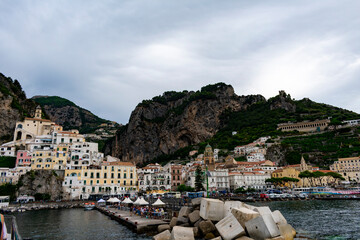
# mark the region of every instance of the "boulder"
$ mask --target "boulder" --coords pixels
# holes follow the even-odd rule
[[[188,207],[185,206],[181,208],[179,212],[178,217],[188,217],[188,214],[191,213],[191,209],[192,208]]]
[[[186,217],[185,217],[181,216],[183,217],[178,217],[177,220],[176,225],[180,225],[183,224],[188,223],[189,219]]]
[[[200,236],[200,232],[198,227],[193,227],[194,236],[195,238],[199,238]]]
[[[194,227],[199,227],[200,222],[203,221],[201,218],[194,224]]]
[[[237,238],[234,240],[255,240],[251,238],[246,236],[242,236],[242,237]]]
[[[243,207],[247,208],[254,211],[254,209],[257,207],[243,203]]]
[[[215,226],[218,231],[223,239],[226,240],[230,240],[241,236],[246,234],[244,229],[234,216],[235,215],[230,214],[217,223]]]
[[[281,224],[279,225],[278,226],[278,227],[282,237],[284,237],[285,240],[293,240],[296,234],[296,232],[294,228],[289,224]]]
[[[194,240],[194,233],[192,228],[185,227],[175,226],[172,231],[171,234],[171,240]]]
[[[243,203],[239,201],[225,201],[224,206],[224,217],[225,217],[230,214],[231,214],[231,210],[234,208],[239,208],[243,207]]]
[[[240,207],[242,208],[233,208],[231,213],[232,213],[237,220],[241,225],[244,229],[245,228],[245,224],[246,222],[259,216],[261,215],[259,213],[244,207]]]
[[[188,223],[183,223],[185,224],[181,224],[178,226],[186,227],[190,227],[190,224]]]
[[[210,240],[222,240],[221,236],[217,236],[219,237],[216,237]]]
[[[211,233],[207,233],[204,237],[204,239],[210,240],[211,239],[215,238],[215,235],[214,234],[210,232]]]
[[[224,216],[224,204],[222,201],[215,199],[210,199],[202,198],[200,208],[200,215],[203,219],[207,220],[220,221]]]
[[[215,230],[216,230],[215,225],[211,222],[213,221],[208,220],[204,220],[200,222],[198,226],[204,236],[205,235]]]
[[[272,213],[271,209],[269,207],[265,206],[266,207],[257,207],[253,210],[259,213],[260,215],[264,215],[267,214],[271,215],[271,216],[274,220],[275,222],[275,220]]]
[[[170,240],[171,238],[171,234],[169,230],[166,230],[162,232],[154,236],[153,235],[153,240]]]
[[[256,240],[264,239],[269,238],[273,238],[279,236],[280,236],[280,232],[275,222],[270,214],[265,214],[257,217],[245,223],[246,229],[250,237]]]
[[[176,227],[177,220],[178,218],[177,217],[173,217],[170,222],[170,226],[172,229],[175,225]]]
[[[199,206],[201,203],[202,198],[195,198],[194,200],[193,198],[191,202],[194,207]]]
[[[277,237],[264,239],[267,240],[285,240],[283,236],[277,236]]]
[[[170,230],[171,229],[169,224],[162,224],[164,225],[159,225],[158,228],[158,232],[160,233],[166,230]]]
[[[197,222],[200,218],[200,211],[198,210],[196,210],[194,211],[188,215],[188,217],[191,223],[193,224]]]
[[[273,215],[274,220],[278,225],[281,224],[287,224],[287,220],[285,218],[279,210],[275,210],[277,211],[272,212],[272,217]]]

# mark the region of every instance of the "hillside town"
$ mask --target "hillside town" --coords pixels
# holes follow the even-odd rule
[[[55,171],[59,176],[63,176],[63,182],[62,187],[67,194],[66,199],[87,199],[92,195],[106,194],[111,195],[137,195],[138,191],[143,192],[154,192],[177,191],[179,186],[183,185],[195,189],[197,169],[200,168],[203,175],[203,188],[210,193],[230,193],[240,188],[245,189],[251,189],[259,191],[279,186],[268,179],[278,179],[289,178],[298,180],[282,182],[281,187],[309,187],[334,185],[339,183],[339,179],[334,179],[330,172],[339,173],[348,182],[360,183],[360,157],[341,158],[330,166],[330,170],[322,170],[317,167],[307,164],[303,157],[300,164],[295,165],[279,166],[273,162],[266,159],[266,151],[271,144],[268,137],[262,137],[249,144],[235,147],[231,153],[226,157],[219,158],[220,149],[213,149],[210,145],[206,146],[204,152],[200,153],[196,150],[189,153],[193,160],[184,163],[180,160],[174,160],[162,165],[153,162],[139,169],[133,162],[122,162],[118,159],[111,156],[106,156],[98,150],[98,144],[86,141],[84,136],[77,130],[64,131],[63,127],[47,119],[43,119],[41,107],[37,107],[34,117],[16,123],[13,141],[3,144],[0,149],[0,156],[16,157],[16,163],[14,168],[0,168],[1,175],[0,184],[10,183],[15,185],[22,175],[30,171],[44,170]],[[308,124],[282,124],[278,126],[285,131],[296,126],[304,131],[320,131],[329,121]],[[323,173],[323,177],[315,179],[301,178],[301,173],[305,171]]]

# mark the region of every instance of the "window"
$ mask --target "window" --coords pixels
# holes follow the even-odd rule
[[[133,173],[130,173],[130,177],[132,180],[133,177]]]
[[[119,172],[118,174],[118,178],[121,178],[121,174]]]
[[[124,173],[124,177],[126,180],[126,173]]]
[[[112,166],[111,171],[114,171],[114,166]]]
[[[91,173],[90,178],[94,178],[94,173],[92,172],[91,171],[90,175]]]
[[[124,179],[124,185],[126,185],[126,181]]]
[[[113,180],[114,177],[114,173],[111,173],[111,177]]]
[[[100,178],[100,173],[96,173],[96,178]]]
[[[104,178],[107,178],[107,173],[104,173]]]
[[[85,172],[84,176],[87,177],[87,172]]]

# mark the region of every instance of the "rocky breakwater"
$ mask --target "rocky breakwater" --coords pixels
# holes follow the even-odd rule
[[[200,198],[192,200],[192,206],[186,206],[181,208],[177,217],[173,217],[169,224],[158,226],[158,234],[153,237],[154,240],[184,240],[203,239],[230,240],[234,239],[239,240],[258,240],[262,239],[285,240],[290,240],[294,239],[296,232],[294,228],[289,224],[280,211],[271,211],[269,207],[257,207],[249,205],[239,201],[223,201],[215,199]]]

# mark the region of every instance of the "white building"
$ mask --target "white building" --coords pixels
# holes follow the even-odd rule
[[[265,161],[265,158],[264,154],[260,153],[252,153],[248,155],[247,154],[246,158],[248,162],[254,162]]]
[[[264,180],[271,178],[271,175],[267,173],[263,172],[257,172],[253,171],[255,172],[230,172],[229,175],[229,180],[231,192],[241,187],[248,188],[261,189],[265,189],[266,185]]]
[[[15,157],[16,155],[16,151],[15,147],[3,145],[0,148],[0,156],[6,156]]]

